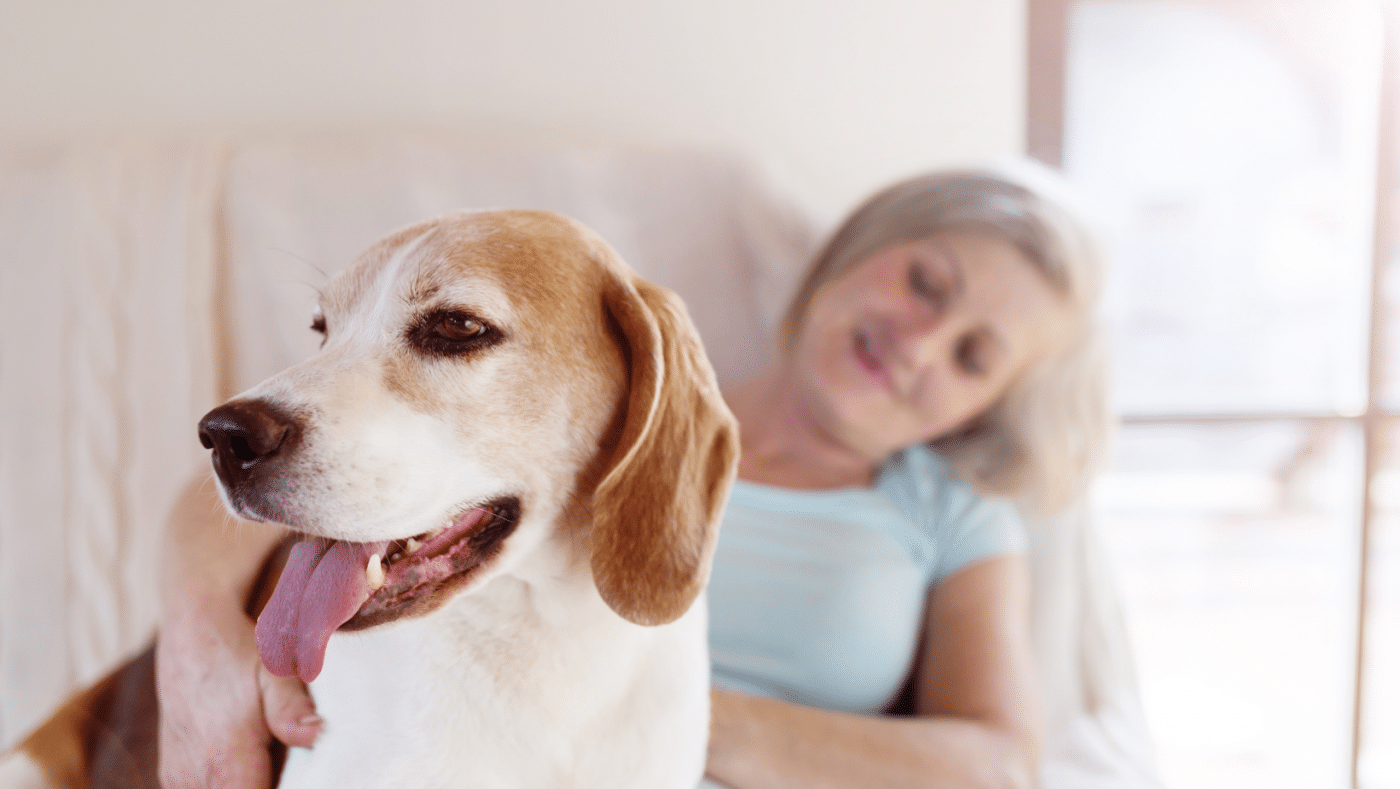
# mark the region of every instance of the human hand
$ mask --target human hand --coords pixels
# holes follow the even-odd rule
[[[295,678],[274,677],[264,669],[255,647],[253,622],[235,605],[191,606],[183,615],[167,608],[167,617],[157,645],[156,670],[160,712],[159,743],[161,785],[166,789],[267,789],[273,784],[271,746],[273,737],[290,746],[311,747],[322,728],[306,686]]]

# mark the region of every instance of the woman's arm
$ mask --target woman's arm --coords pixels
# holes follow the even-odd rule
[[[231,518],[218,498],[214,480],[205,472],[189,483],[172,513],[167,530],[161,582],[161,629],[157,645],[157,680],[160,704],[160,774],[163,787],[228,787],[232,789],[266,789],[272,768],[268,749],[272,733],[288,744],[310,746],[320,729],[307,689],[297,680],[272,677],[263,669],[254,643],[253,622],[244,611],[253,585],[265,560],[286,533],[280,528]]]
[[[737,789],[913,787],[1030,787],[1035,784],[1040,740],[1039,713],[1029,639],[1027,567],[1021,557],[1003,556],[980,561],[953,574],[932,593],[925,620],[923,647],[915,675],[917,718],[897,718],[838,713],[771,699],[713,690],[712,729],[707,775]]]

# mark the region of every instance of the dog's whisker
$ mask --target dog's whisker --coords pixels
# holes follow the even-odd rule
[[[325,281],[329,281],[331,277],[327,271],[304,257],[288,249],[280,247],[267,247],[268,251],[280,253],[288,256],[319,273]]]

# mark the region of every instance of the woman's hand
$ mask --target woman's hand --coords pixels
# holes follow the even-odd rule
[[[1027,577],[1023,559],[1007,556],[981,561],[953,574],[931,595],[924,630],[923,656],[916,668],[916,707],[919,717],[901,718],[839,713],[772,699],[712,690],[711,729],[707,776],[738,789],[911,787],[1027,789],[1035,785],[1038,766],[1039,724],[1026,610]]]
[[[212,481],[204,474],[187,488],[171,516],[162,583],[162,623],[155,656],[160,713],[159,747],[161,784],[168,789],[192,787],[226,787],[230,789],[266,789],[272,782],[270,747],[272,736],[289,745],[311,747],[321,727],[306,687],[298,679],[273,677],[263,669],[254,641],[254,623],[244,610],[253,582],[265,559],[284,534],[274,527],[231,520],[216,496]]]

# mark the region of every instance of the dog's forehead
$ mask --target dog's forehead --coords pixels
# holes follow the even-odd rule
[[[599,239],[576,222],[550,212],[500,211],[452,214],[415,225],[387,237],[366,251],[326,292],[324,302],[328,312],[348,312],[366,298],[400,297],[410,303],[426,302],[435,298],[466,299],[504,312],[518,306],[529,310],[571,299],[595,286],[604,269],[614,263]]]

